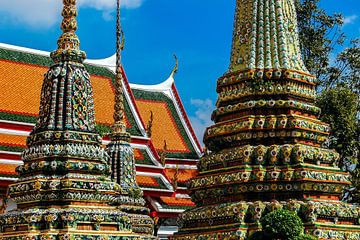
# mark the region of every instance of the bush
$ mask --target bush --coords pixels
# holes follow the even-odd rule
[[[267,214],[261,219],[261,223],[263,231],[267,239],[276,239],[285,240],[294,239],[302,235],[304,231],[303,223],[299,216],[295,212],[286,210],[280,209]]]
[[[296,237],[292,240],[317,240],[318,238],[314,236],[306,234],[302,235],[298,237]]]
[[[258,231],[250,235],[248,239],[246,240],[266,240],[266,239],[263,232],[262,231]]]

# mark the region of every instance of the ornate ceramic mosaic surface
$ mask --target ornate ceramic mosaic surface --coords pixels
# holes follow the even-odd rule
[[[293,0],[237,0],[230,65],[229,69],[217,82],[218,102],[212,116],[215,124],[207,128],[203,141],[208,149],[198,165],[200,174],[188,182],[192,198],[197,207],[184,213],[180,220],[180,231],[172,239],[245,239],[253,232],[260,228],[259,220],[265,214],[276,209],[282,208],[294,210],[301,216],[305,224],[306,232],[322,239],[360,239],[360,207],[339,201],[344,188],[350,184],[349,175],[337,168],[338,153],[326,147],[329,135],[329,125],[318,120],[320,109],[314,105],[316,94],[316,79],[306,69],[301,58],[298,38],[296,12]]]
[[[130,191],[122,185],[111,181],[110,174],[109,155],[101,145],[101,139],[95,128],[95,117],[92,87],[90,83],[89,76],[83,64],[86,54],[79,49],[79,40],[75,33],[77,27],[76,18],[77,14],[76,5],[76,0],[63,0],[64,6],[62,13],[63,19],[61,26],[63,32],[58,41],[58,49],[51,54],[54,63],[46,73],[41,92],[41,100],[39,117],[33,130],[27,140],[27,148],[22,154],[23,165],[19,166],[16,170],[19,175],[18,181],[9,186],[9,195],[17,204],[18,209],[0,216],[0,239],[7,240],[32,239],[36,240],[51,239],[90,239],[94,240],[107,239],[152,239],[153,225],[152,219],[147,215],[149,210],[143,207],[144,201],[136,191]],[[128,154],[129,149],[120,149],[120,154]],[[132,172],[134,172],[133,152],[131,156]],[[135,182],[135,174],[131,181]]]
[[[129,214],[132,224],[132,230],[137,233],[147,235],[149,238],[152,233],[153,229],[153,220],[147,215],[150,211],[148,208],[144,207],[146,201],[142,198],[143,193],[136,181],[136,174],[134,152],[130,144],[131,135],[127,131],[124,102],[123,85],[124,80],[121,65],[121,51],[123,47],[124,41],[121,37],[122,34],[120,22],[120,1],[117,1],[117,32],[116,73],[114,84],[115,92],[114,115],[114,123],[112,127],[112,131],[110,136],[111,141],[107,146],[107,153],[109,153],[112,172],[111,176],[113,181],[120,185],[123,195],[119,207],[123,211]]]

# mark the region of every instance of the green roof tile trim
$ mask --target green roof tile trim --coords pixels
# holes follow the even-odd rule
[[[0,112],[0,119],[3,120],[13,121],[27,123],[31,123],[35,124],[36,122],[37,117],[35,116],[29,116],[27,115],[4,112]]]
[[[0,59],[3,59],[16,62],[20,62],[28,64],[32,64],[37,65],[49,67],[54,64],[54,63],[50,57],[31,53],[24,52],[13,50],[8,49],[0,48]],[[112,78],[114,77],[114,74],[108,69],[104,67],[100,67],[88,64],[85,64],[87,71],[91,74]]]
[[[161,205],[163,209],[170,209],[175,210],[173,209],[184,210],[188,210],[193,208],[195,207],[187,206],[173,206],[167,205],[164,203],[161,204]]]
[[[23,152],[25,148],[25,147],[9,146],[0,145],[0,151],[15,152]]]
[[[198,158],[197,154],[189,138],[183,125],[182,125],[180,117],[179,117],[174,105],[173,101],[164,94],[163,93],[155,92],[150,92],[136,89],[132,89],[135,98],[138,99],[148,100],[159,101],[165,102],[170,110],[176,124],[180,133],[183,138],[185,143],[190,151],[189,153],[177,152],[167,152],[166,156],[170,158],[181,158],[198,159]]]
[[[19,51],[0,48],[0,59],[4,59],[10,61],[18,62],[37,65],[44,66],[48,67],[54,64],[50,57],[29,53]],[[12,121],[24,122],[29,123],[36,123],[36,116],[25,116],[27,115],[8,113],[0,112],[0,119]],[[114,73],[107,68],[93,65],[89,64],[85,64],[87,71],[91,74],[111,78],[113,84],[114,78]],[[125,107],[126,115],[131,127],[128,131],[131,135],[136,136],[142,136],[141,132],[131,112],[129,104],[126,100],[125,102]],[[101,124],[102,126],[107,127],[106,125]]]
[[[143,160],[139,160],[135,159],[136,160],[136,164],[146,165],[150,165],[154,166],[156,164],[154,164],[146,150],[142,149],[138,149],[144,157],[144,159]]]
[[[18,178],[18,175],[14,174],[0,174],[0,177],[13,178],[14,180]]]
[[[131,113],[130,107],[128,102],[126,100],[124,106],[127,118],[131,126],[131,128],[127,129],[127,132],[131,134],[133,136],[142,136],[141,132],[132,114]]]
[[[168,189],[163,181],[164,180],[162,180],[158,177],[155,178],[159,185],[159,186],[155,188],[157,189]]]

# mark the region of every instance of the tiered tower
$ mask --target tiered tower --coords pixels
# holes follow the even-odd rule
[[[117,183],[111,181],[110,176],[109,156],[101,145],[101,139],[95,129],[95,119],[92,88],[90,82],[89,75],[83,64],[85,53],[79,49],[80,42],[75,33],[77,26],[76,18],[77,14],[76,0],[63,0],[64,6],[62,13],[63,19],[61,26],[63,32],[58,41],[58,49],[50,54],[54,63],[46,74],[41,93],[41,103],[39,117],[36,125],[27,140],[28,149],[22,155],[24,165],[17,168],[19,176],[18,181],[9,187],[9,195],[17,204],[18,209],[0,216],[0,240],[29,239],[40,240],[45,239],[90,239],[94,240],[107,239],[111,240],[130,239],[153,239],[148,232],[151,221],[144,225],[145,231],[133,231],[133,223],[131,215],[123,211],[124,194],[125,190]]]
[[[329,126],[317,119],[321,110],[314,105],[316,94],[316,79],[307,70],[302,60],[299,45],[296,12],[293,0],[237,0],[230,66],[228,72],[218,79],[217,86],[218,97],[217,108],[211,117],[216,124],[206,129],[204,141],[209,151],[202,158],[198,166],[200,174],[189,182],[196,208],[186,212],[182,215],[180,231],[173,239],[245,239],[260,227],[259,220],[265,214],[276,209],[282,208],[296,211],[304,220],[307,233],[317,236],[321,239],[360,239],[359,207],[341,202],[340,197],[343,189],[350,184],[349,175],[336,166],[339,156],[335,151],[326,148],[329,132]]]
[[[143,193],[136,181],[136,173],[134,153],[130,143],[131,138],[126,128],[123,89],[123,72],[121,62],[121,52],[124,46],[124,37],[121,26],[120,9],[120,0],[117,0],[116,48],[116,73],[114,83],[115,94],[114,115],[114,122],[110,136],[111,140],[107,147],[107,151],[110,157],[112,173],[112,180],[119,184],[121,187],[122,196],[119,202],[119,208],[123,211],[129,214],[131,220],[133,232],[152,235],[154,228],[154,223],[149,215],[150,211],[148,208],[144,207],[145,201],[143,198]]]

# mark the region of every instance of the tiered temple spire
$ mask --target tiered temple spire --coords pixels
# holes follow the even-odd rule
[[[335,166],[339,157],[335,151],[326,148],[330,129],[328,124],[322,122],[317,118],[321,110],[314,105],[316,94],[316,79],[307,71],[301,58],[298,36],[295,6],[293,0],[236,0],[236,9],[230,66],[228,72],[218,79],[217,85],[218,99],[212,118],[216,124],[206,129],[204,140],[206,147],[211,151],[202,157],[199,164],[199,175],[189,182],[192,199],[198,207],[183,213],[180,231],[173,239],[245,239],[260,227],[259,221],[262,216],[275,209],[284,208],[298,212],[305,222],[306,232],[322,239],[360,239],[360,229],[358,218],[360,211],[359,207],[341,202],[342,190],[350,184],[350,176]]]
[[[0,216],[0,239],[4,240],[25,239],[91,239],[95,240],[106,239],[118,240],[123,239],[151,239],[152,225],[152,220],[146,216],[134,219],[133,215],[123,211],[125,202],[129,202],[126,192],[122,188],[120,184],[111,181],[110,176],[109,156],[102,146],[101,138],[95,128],[95,117],[92,87],[90,81],[90,77],[83,64],[86,54],[79,49],[80,42],[75,33],[77,27],[76,18],[77,14],[76,0],[63,0],[64,7],[62,12],[63,20],[61,26],[63,32],[58,41],[58,49],[50,54],[54,63],[46,73],[41,92],[40,113],[36,125],[27,140],[27,148],[22,155],[23,165],[17,168],[19,177],[17,182],[9,186],[9,195],[17,204],[17,209]],[[142,216],[145,209],[138,207],[136,213]]]
[[[134,154],[133,150],[130,144],[131,139],[130,135],[127,131],[124,104],[124,97],[123,82],[124,84],[123,71],[121,61],[121,52],[124,47],[124,35],[121,27],[120,4],[120,0],[117,0],[116,38],[116,71],[114,83],[115,93],[114,116],[114,122],[110,136],[111,140],[107,147],[107,151],[110,157],[112,172],[112,180],[119,184],[121,187],[122,196],[119,202],[119,209],[129,214],[131,221],[133,231],[140,234],[151,235],[153,231],[153,221],[148,215],[150,211],[149,209],[145,207],[145,201],[143,198],[143,193],[136,181],[136,170]]]

